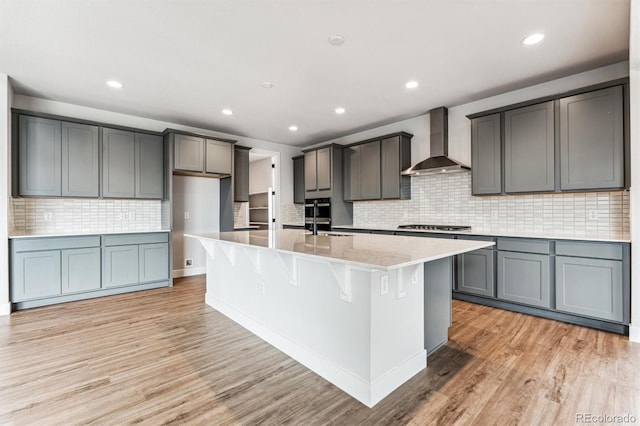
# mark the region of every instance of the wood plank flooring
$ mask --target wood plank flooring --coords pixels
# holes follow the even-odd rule
[[[450,330],[450,342],[428,359],[428,367],[371,410],[205,304],[203,276],[176,280],[174,288],[147,291],[23,311],[0,318],[0,424],[30,425],[119,424],[201,424],[386,425],[515,424],[529,425],[576,424],[576,413],[634,415],[640,424],[640,346],[622,336],[454,300],[454,324]]]

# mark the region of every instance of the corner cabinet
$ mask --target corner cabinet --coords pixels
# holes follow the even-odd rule
[[[410,199],[410,177],[401,175],[402,171],[410,166],[411,157],[410,143],[412,135],[404,133],[393,134],[347,146],[343,150],[343,160],[344,168],[343,173],[344,201],[350,201],[392,199]]]
[[[456,270],[457,274],[456,285],[456,290],[489,297],[496,297],[495,278],[495,250],[492,248],[487,248],[464,253],[456,257]],[[458,239],[488,241],[493,241],[493,237],[464,237],[458,236]]]

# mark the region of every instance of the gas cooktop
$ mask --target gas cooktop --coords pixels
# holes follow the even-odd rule
[[[420,224],[409,224],[407,225],[399,225],[397,229],[405,229],[426,230],[449,231],[466,231],[471,230],[471,226],[442,225]]]

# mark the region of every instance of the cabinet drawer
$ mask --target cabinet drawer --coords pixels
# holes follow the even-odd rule
[[[556,255],[596,258],[605,259],[622,260],[623,256],[623,249],[622,244],[618,243],[576,242],[578,241],[558,241],[556,244]]]
[[[105,247],[110,246],[155,243],[164,243],[168,242],[168,233],[161,233],[137,234],[127,234],[105,235],[103,238]]]
[[[17,252],[64,249],[99,247],[100,245],[100,236],[96,235],[91,236],[84,236],[57,238],[48,237],[42,238],[14,239],[12,241],[13,252]]]
[[[550,254],[550,243],[548,240],[526,239],[498,238],[497,245],[498,250],[521,252],[529,253]]]

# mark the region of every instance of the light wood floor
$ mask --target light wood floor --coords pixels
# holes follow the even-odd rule
[[[0,319],[0,424],[43,424],[48,425],[145,423],[150,424],[293,424],[298,425],[423,424],[576,424],[576,413],[635,415],[640,423],[640,344],[631,344],[626,337],[462,302],[454,300],[454,324],[450,331],[450,343],[428,359],[428,367],[370,410],[340,390],[204,304],[204,277],[178,279],[174,288],[147,291],[18,312]]]

